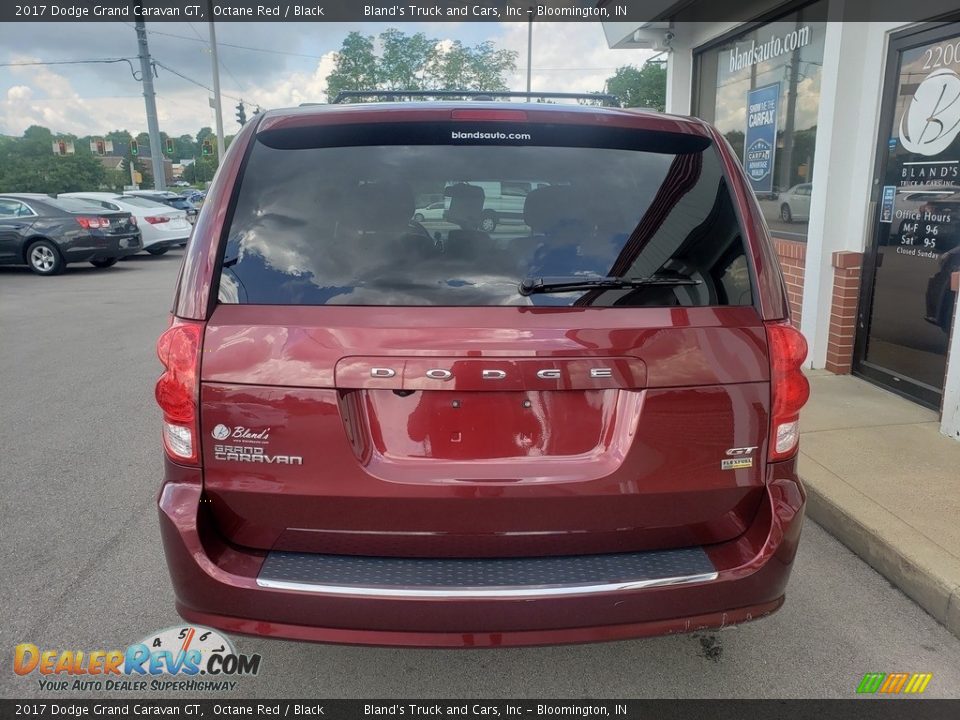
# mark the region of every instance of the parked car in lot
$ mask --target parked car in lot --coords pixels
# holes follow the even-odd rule
[[[206,195],[204,191],[194,189],[186,190],[180,195],[193,204],[198,207],[201,206]]]
[[[199,206],[190,200],[176,193],[166,191],[144,190],[137,191],[128,191],[124,193],[125,196],[138,197],[167,205],[176,209],[183,210],[186,214],[187,219],[191,224],[195,223],[199,210]]]
[[[808,221],[809,217],[812,185],[811,183],[804,183],[793,186],[785,192],[779,195],[781,220],[788,223],[796,221]]]
[[[59,194],[61,198],[67,197],[79,199],[108,210],[129,212],[136,219],[142,235],[143,249],[153,255],[164,255],[171,247],[186,246],[192,226],[187,220],[185,211],[175,209],[167,205],[135,196],[122,196],[114,193],[98,192],[75,192]]]
[[[797,475],[798,417],[810,390],[801,368],[807,345],[790,323],[785,289],[766,226],[741,166],[716,129],[701,121],[632,110],[545,104],[414,102],[269,110],[244,125],[225,156],[191,240],[174,296],[171,324],[156,344],[163,369],[154,392],[161,411],[165,474],[158,500],[161,534],[180,614],[187,620],[233,632],[325,642],[428,646],[501,646],[609,640],[724,626],[764,617],[782,605],[800,534],[806,496]],[[520,219],[494,236],[481,227],[486,182],[512,183],[533,177],[544,184],[525,193]],[[451,187],[446,227],[429,234],[413,220],[418,187]]]
[[[438,201],[416,210],[413,216],[414,221],[418,222],[422,222],[426,221],[435,222],[443,220],[445,208],[445,202]]]
[[[142,248],[141,234],[135,219],[129,212],[110,211],[73,198],[54,198],[41,194],[1,194],[0,199],[0,265],[28,265],[35,274],[52,275],[61,273],[68,263],[88,261],[97,268],[110,267],[123,257],[139,252]]]
[[[501,180],[473,179],[464,184],[474,187],[480,187],[484,192],[484,202],[478,226],[482,231],[493,232],[502,223],[506,220],[522,221],[526,197],[533,190],[546,187],[548,183],[523,179],[509,180]]]

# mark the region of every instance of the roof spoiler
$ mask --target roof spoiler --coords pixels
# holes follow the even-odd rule
[[[349,99],[369,98],[384,99],[416,98],[433,99],[471,99],[475,101],[491,101],[498,98],[525,98],[529,100],[543,100],[554,99],[599,101],[602,105],[618,107],[620,102],[615,95],[602,93],[535,92],[493,91],[447,90],[418,90],[406,91],[384,90],[345,90],[338,93],[330,104],[339,104]],[[319,103],[304,103],[300,106],[315,105]]]

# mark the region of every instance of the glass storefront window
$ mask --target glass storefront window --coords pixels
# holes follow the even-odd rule
[[[887,149],[880,169],[880,211],[876,227],[873,284],[869,299],[868,329],[861,368],[883,371],[898,391],[907,392],[933,407],[938,407],[945,376],[949,339],[958,295],[951,286],[951,276],[960,269],[960,23],[931,30],[932,41],[897,47],[898,61],[894,83],[884,101],[893,109],[881,134]]]
[[[696,59],[694,114],[714,124],[732,145],[746,168],[766,219],[775,235],[795,240],[806,240],[809,217],[824,43],[826,2],[821,0],[771,22],[760,25],[699,53]]]

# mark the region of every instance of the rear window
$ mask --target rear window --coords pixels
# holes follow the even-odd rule
[[[459,124],[347,126],[260,133],[247,161],[224,249],[218,299],[224,303],[303,305],[411,305],[477,306],[508,305],[689,307],[752,304],[751,281],[742,235],[715,148],[704,138],[690,135],[539,125],[470,128]],[[608,278],[657,279],[656,284],[612,289],[582,288],[546,293],[520,294],[523,279],[585,281]]]
[[[59,209],[70,213],[97,212],[102,211],[104,208],[99,205],[98,201],[76,198],[67,198],[62,197],[54,199],[44,200],[45,203]]]
[[[136,196],[123,196],[116,199],[131,206],[152,209],[156,209],[159,207],[167,207],[163,203],[146,199]]]

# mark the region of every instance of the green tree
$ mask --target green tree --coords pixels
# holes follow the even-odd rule
[[[214,174],[217,168],[216,160],[212,157],[198,157],[196,161],[185,168],[182,175],[182,179],[192,184],[199,185],[212,180]]]
[[[113,143],[113,155],[120,155],[125,157],[129,156],[130,142],[133,136],[126,130],[113,130],[103,135],[103,138]],[[129,175],[127,182],[129,184]]]
[[[378,60],[374,52],[374,36],[363,36],[358,32],[354,31],[349,33],[343,42],[337,57],[334,70],[327,76],[327,89],[328,99],[332,101],[341,90],[366,90],[379,88],[377,68]]]
[[[617,97],[623,107],[644,107],[664,111],[666,103],[666,67],[664,63],[654,62],[647,62],[639,69],[632,65],[622,66],[615,71],[614,75],[607,79],[606,83],[607,91]]]
[[[103,184],[107,186],[110,190],[120,193],[123,191],[124,187],[130,184],[130,176],[128,160],[124,159],[117,169],[105,169]]]
[[[97,189],[103,182],[105,174],[104,168],[100,161],[90,153],[88,144],[85,149],[79,140],[69,135],[54,135],[49,129],[39,126],[30,126],[20,138],[11,138],[0,145],[0,192],[30,192],[53,193]],[[74,141],[75,154],[64,156],[53,155],[52,143],[57,136]]]
[[[429,69],[429,80],[431,89],[487,91],[504,91],[508,89],[504,77],[508,73],[516,71],[516,52],[508,50],[497,50],[491,41],[483,42],[472,47],[463,45],[460,41],[454,41],[443,51],[438,53],[435,61]]]
[[[199,155],[196,142],[193,136],[185,134],[175,139],[175,156],[180,161],[187,159],[193,158]]]
[[[383,53],[377,62],[378,71],[376,75],[379,87],[391,90],[422,90],[427,88],[426,70],[435,62],[437,54],[437,42],[420,33],[409,36],[397,29],[389,29],[379,35]]]
[[[132,136],[127,130],[114,130],[107,133],[103,136],[105,140],[109,140],[114,143],[117,144],[129,145],[129,142]]]
[[[195,137],[198,150],[196,154],[199,156],[199,148],[202,144],[205,139],[209,137],[215,137],[215,134],[212,128],[208,126],[204,126],[197,133]]]
[[[337,56],[335,68],[327,77],[327,95],[331,102],[342,90],[453,90],[500,91],[508,89],[504,76],[516,70],[516,51],[498,50],[491,41],[469,46],[457,41],[444,45],[422,33],[408,35],[398,29],[387,29],[376,39],[382,49],[380,55],[376,54],[375,37],[352,32],[346,37]]]

